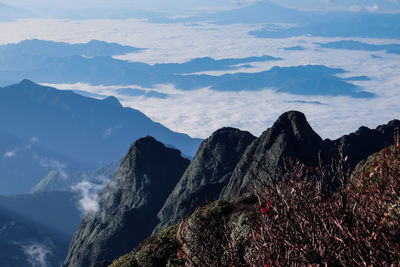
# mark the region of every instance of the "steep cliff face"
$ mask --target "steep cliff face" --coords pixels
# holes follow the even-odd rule
[[[358,164],[360,160],[365,159],[374,153],[379,151],[384,148],[394,144],[394,137],[396,133],[400,130],[400,120],[391,120],[386,124],[378,126],[376,129],[370,129],[367,127],[361,126],[356,132],[345,135],[331,142],[328,140],[324,141],[330,145],[339,146],[343,146],[343,153],[349,157],[347,161],[351,168],[353,168]]]
[[[217,200],[224,186],[226,186],[232,173],[245,150],[255,138],[253,135],[248,132],[232,128],[222,128],[213,133],[209,138],[202,142],[193,161],[188,168],[158,214],[158,216],[161,222],[156,226],[155,232],[178,222],[184,218],[199,205],[213,200]]]
[[[64,266],[91,266],[100,262],[109,262],[130,251],[141,241],[150,235],[158,221],[156,215],[189,164],[189,160],[182,158],[178,150],[168,148],[150,136],[138,140],[132,145],[124,159],[115,177],[99,197],[98,211],[93,214],[89,214],[82,220],[81,224],[72,241]]]
[[[179,223],[164,230],[143,241],[140,246],[112,263],[109,267],[169,266],[264,266],[267,259],[285,266],[294,263],[298,263],[319,265],[315,262],[338,262],[333,265],[346,266],[354,264],[354,260],[361,252],[367,263],[372,262],[379,266],[381,262],[398,263],[399,256],[398,236],[400,232],[399,221],[400,216],[398,211],[400,188],[400,148],[397,144],[375,153],[359,163],[353,172],[351,182],[346,189],[339,194],[328,197],[322,192],[311,190],[304,181],[298,180],[293,183],[277,183],[275,188],[266,189],[265,195],[260,194],[259,198],[247,194],[233,201],[218,200],[201,206]],[[343,248],[343,238],[351,236],[350,233],[358,238],[347,240]],[[359,222],[357,227],[352,224],[341,223],[346,220]],[[369,236],[376,235],[376,227],[380,240]],[[305,205],[303,199],[309,199],[310,206]],[[299,195],[293,194],[294,189],[298,189]],[[314,240],[309,246],[305,245],[310,240]],[[335,249],[327,249],[321,250],[321,246]],[[303,250],[294,249],[303,245]],[[368,242],[358,242],[362,238]],[[288,258],[282,257],[286,251]],[[315,259],[312,255],[319,255]],[[348,255],[342,258],[341,254]],[[332,238],[332,232],[336,238]]]
[[[235,169],[226,188],[221,196],[227,199],[234,199],[251,190],[251,183],[255,177],[262,178],[274,173],[279,165],[282,164],[284,159],[289,158],[303,163],[307,165],[315,166],[318,162],[318,152],[321,151],[325,154],[327,149],[323,141],[313,130],[302,113],[294,111],[290,111],[281,115],[271,128],[267,129],[263,134],[248,147]]]
[[[389,145],[393,144],[393,138],[396,128],[400,128],[400,121],[395,120],[371,130],[363,126],[356,132],[334,140],[323,140],[313,130],[302,113],[291,111],[281,115],[275,123],[257,139],[249,133],[230,128],[220,129],[202,143],[193,161],[187,169],[189,162],[181,158],[178,151],[166,148],[151,137],[139,140],[130,149],[113,181],[100,196],[100,208],[99,212],[84,219],[72,243],[65,265],[74,266],[89,266],[97,262],[106,263],[130,251],[140,242],[152,232],[160,232],[149,246],[142,244],[143,254],[130,254],[135,256],[134,266],[152,264],[162,259],[162,266],[183,260],[172,256],[169,244],[173,246],[174,238],[169,235],[176,228],[168,228],[167,232],[161,230],[169,225],[173,225],[202,211],[189,214],[199,206],[209,201],[216,200],[225,207],[226,200],[235,201],[245,194],[252,192],[252,182],[256,179],[278,179],[277,170],[288,159],[310,166],[318,166],[320,158],[327,165],[340,156],[337,148],[341,147],[343,155],[347,157],[347,163],[351,169],[361,160]],[[157,250],[157,244],[162,246],[167,239],[166,250]],[[245,204],[237,215],[248,208]],[[145,261],[147,256],[152,258],[151,263]],[[170,255],[171,262],[162,255]],[[207,215],[202,222],[212,218]],[[234,226],[243,224],[235,221]]]
[[[271,128],[267,130],[247,148],[243,156],[236,167],[225,190],[221,193],[221,198],[232,200],[237,198],[246,193],[251,192],[251,185],[255,178],[263,179],[267,177],[273,177],[278,167],[282,164],[285,159],[291,159],[295,162],[297,161],[308,166],[318,166],[320,157],[324,164],[330,164],[332,160],[340,158],[340,153],[347,158],[346,162],[351,171],[359,161],[380,150],[394,143],[394,133],[400,128],[400,120],[392,120],[387,124],[378,126],[376,129],[370,129],[366,127],[362,127],[354,133],[349,134],[332,141],[331,139],[322,140],[320,136],[314,132],[303,113],[295,111],[290,111],[281,115]],[[330,181],[325,181],[329,187]]]

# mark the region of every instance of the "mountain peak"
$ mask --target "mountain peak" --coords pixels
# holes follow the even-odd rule
[[[122,107],[122,105],[117,98],[113,96],[111,96],[104,98],[103,101],[104,102],[113,106],[118,107]]]
[[[167,226],[172,225],[176,223],[187,215],[199,205],[201,205],[209,201],[218,199],[223,188],[227,184],[232,173],[247,147],[253,142],[255,138],[251,133],[237,129],[225,127],[216,131],[208,138],[202,142],[194,159],[187,169],[171,194],[158,214],[160,221],[159,225],[155,229],[156,232]]]
[[[30,80],[26,79],[24,79],[17,85],[26,86],[39,86],[39,85]]]
[[[262,167],[258,172],[263,176],[268,177],[276,172],[282,165],[284,160],[289,159],[302,162],[309,166],[316,166],[318,163],[318,153],[324,151],[323,139],[312,129],[303,113],[296,111],[289,111],[282,114],[273,125],[272,127],[267,130],[247,148],[243,156],[232,175],[229,182],[222,195],[224,197],[228,199],[233,199],[248,191],[252,178],[252,173]]]
[[[125,161],[126,157],[133,156],[131,155],[139,153],[144,156],[146,155],[150,156],[153,154],[157,154],[166,149],[170,150],[172,153],[172,150],[175,154],[180,156],[181,152],[178,149],[174,148],[167,147],[161,142],[160,142],[153,137],[151,136],[148,136],[140,138],[133,143],[123,161]]]
[[[151,233],[158,222],[157,213],[160,209],[191,161],[180,156],[180,150],[169,148],[151,136],[146,136],[135,141],[125,156],[115,177],[99,197],[99,210],[95,215],[86,217],[75,235],[70,247],[69,253],[63,266],[93,266],[96,262],[111,261],[130,251]]]
[[[305,115],[301,112],[293,110],[284,113],[281,115],[279,117],[275,123],[274,125],[285,124],[289,124],[294,128],[296,128],[304,126],[309,126],[308,122]]]

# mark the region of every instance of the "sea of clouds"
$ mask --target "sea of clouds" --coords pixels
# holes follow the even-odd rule
[[[305,113],[310,123],[322,137],[335,138],[355,130],[362,125],[374,127],[395,118],[400,118],[400,56],[378,51],[377,52],[340,50],[320,48],[317,43],[322,43],[340,40],[344,38],[323,38],[306,36],[283,39],[265,39],[252,37],[247,32],[263,27],[259,25],[216,25],[201,23],[196,25],[174,24],[156,24],[148,23],[144,20],[88,20],[82,21],[41,19],[0,23],[0,28],[3,33],[0,37],[0,44],[15,42],[31,38],[78,43],[87,42],[94,39],[145,48],[142,52],[117,57],[121,59],[150,63],[183,62],[198,57],[209,56],[218,59],[268,55],[283,58],[283,60],[253,63],[252,67],[229,71],[230,73],[239,71],[254,72],[267,70],[275,66],[293,66],[314,64],[343,69],[349,72],[342,77],[360,76],[364,75],[370,77],[371,81],[353,82],[365,90],[379,95],[371,99],[358,99],[340,96],[307,96],[278,93],[271,88],[255,92],[217,92],[206,88],[190,91],[177,90],[172,84],[161,84],[151,88],[142,88],[133,84],[129,87],[161,92],[170,95],[165,99],[141,96],[130,97],[118,94],[117,89],[125,86],[94,86],[87,84],[51,84],[60,89],[82,90],[103,95],[116,95],[123,105],[140,110],[152,119],[161,123],[173,130],[187,133],[192,136],[205,138],[218,128],[225,126],[232,126],[247,130],[257,135],[271,126],[280,114],[289,110],[299,110]],[[352,38],[367,43],[378,44],[400,43],[400,40],[380,39]],[[283,48],[302,46],[304,50],[287,50]],[[207,74],[222,75],[228,71],[212,71]]]

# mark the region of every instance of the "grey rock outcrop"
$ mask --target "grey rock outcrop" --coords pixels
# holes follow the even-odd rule
[[[199,148],[193,161],[187,169],[182,177],[158,214],[160,221],[155,230],[157,232],[166,227],[174,224],[183,219],[198,206],[210,201],[219,199],[220,194],[222,190],[227,184],[232,173],[245,150],[255,138],[251,133],[232,128],[222,128],[213,133],[210,137],[203,141]]]
[[[81,224],[72,241],[64,266],[93,266],[97,263],[103,262],[109,262],[130,251],[143,240],[151,234],[158,221],[156,215],[189,164],[189,160],[182,158],[179,151],[175,149],[168,148],[151,137],[146,137],[136,141],[130,148],[121,165],[115,177],[99,196],[99,210],[94,214],[89,214],[82,220]]]
[[[281,115],[277,121],[247,148],[242,158],[235,169],[225,190],[221,193],[221,198],[231,200],[238,198],[243,194],[251,192],[251,185],[255,178],[260,179],[264,179],[267,177],[273,178],[276,171],[282,164],[285,159],[291,159],[295,162],[297,161],[307,166],[318,166],[320,155],[323,164],[330,164],[332,160],[340,158],[339,149],[342,149],[343,157],[347,156],[346,163],[351,172],[359,161],[380,150],[394,143],[393,137],[396,130],[400,128],[400,120],[395,120],[391,121],[387,124],[378,126],[376,129],[370,129],[366,127],[360,127],[358,131],[344,136],[332,141],[329,139],[322,140],[320,136],[314,132],[303,113],[296,111],[290,111]],[[327,187],[334,188],[330,180],[324,182]]]

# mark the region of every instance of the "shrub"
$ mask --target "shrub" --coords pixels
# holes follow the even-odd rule
[[[221,218],[215,218],[220,213],[203,213],[190,221],[186,220],[186,233],[191,233],[181,238],[186,242],[181,246],[188,266],[297,266],[304,265],[327,266],[384,266],[398,265],[400,257],[400,217],[399,213],[400,199],[400,148],[398,144],[381,151],[357,167],[358,171],[351,178],[346,167],[346,158],[342,157],[328,165],[306,166],[299,164],[287,164],[282,170],[280,180],[268,179],[257,180],[254,186],[254,193],[257,199],[256,204],[251,204],[245,220],[248,226],[241,233],[241,238],[233,238],[233,230],[239,222],[225,215]],[[327,186],[326,181],[332,182]],[[201,208],[196,212],[202,212]]]

